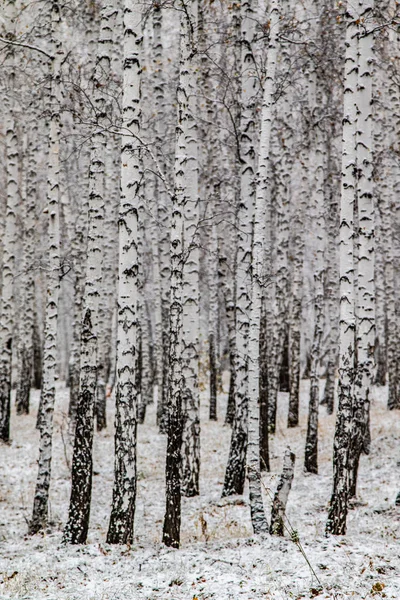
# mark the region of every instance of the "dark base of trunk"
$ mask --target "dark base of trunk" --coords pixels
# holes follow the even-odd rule
[[[233,495],[242,495],[244,490],[247,440],[247,433],[241,429],[239,429],[235,423],[232,434],[229,458],[225,474],[224,486],[222,493],[222,497]]]
[[[129,414],[130,423],[124,420],[124,412],[122,411],[117,386],[116,399],[116,407],[115,456],[114,479],[112,506],[106,542],[110,544],[131,544],[133,540],[136,492],[137,479],[136,470],[136,451],[137,425],[134,414]],[[129,468],[130,475],[126,474]]]
[[[43,530],[47,523],[48,515],[48,506],[46,498],[35,494],[32,519],[28,525],[28,531],[29,535],[33,535]]]
[[[0,432],[0,440],[5,443],[8,443],[10,440],[10,425],[11,403],[10,397],[11,391],[11,386],[8,394],[6,389],[0,396],[1,413]]]
[[[277,401],[277,392],[269,391],[268,398],[268,429],[270,434],[275,434],[276,428]]]
[[[311,352],[308,352],[306,355],[306,364],[303,372],[302,379],[304,379],[306,380],[310,378],[311,360]]]
[[[349,471],[349,499],[355,498],[357,491],[357,483],[359,463],[360,458],[360,454],[359,454],[353,458],[351,468]]]
[[[336,369],[335,364],[328,364],[326,375],[326,380],[323,397],[323,398],[320,404],[326,406],[328,414],[333,414],[334,408],[335,381],[335,371]]]
[[[259,422],[260,450],[260,467],[261,471],[270,471],[269,448],[268,416],[268,395],[267,370],[265,360],[261,360],[260,365],[259,396],[260,424]]]
[[[121,507],[117,508],[114,508],[114,499],[113,502],[113,507],[110,518],[110,522],[106,540],[106,544],[132,544],[133,540],[134,520],[134,497],[127,510],[123,510]]]
[[[282,392],[290,392],[289,362],[289,343],[288,330],[285,336],[283,347],[279,375],[279,390]]]
[[[363,437],[362,446],[362,453],[366,455],[369,455],[371,447],[371,437],[370,416],[370,411],[368,410],[366,417],[365,429]]]
[[[43,358],[42,347],[38,329],[36,322],[35,323],[33,334],[33,384],[36,389],[41,389],[42,385],[43,364]]]
[[[384,346],[381,345],[378,336],[375,341],[375,362],[377,366],[376,374],[374,383],[378,386],[386,386],[387,361],[386,350]]]
[[[304,467],[306,472],[313,474],[318,474],[318,456],[316,447],[308,447],[306,444],[305,456]]]
[[[17,415],[29,414],[30,396],[32,373],[32,354],[24,346],[20,352],[20,370],[17,384],[16,399],[16,409]]]
[[[269,531],[270,535],[274,535],[283,537],[284,535],[284,523],[282,518],[280,517],[274,517],[274,521],[273,524],[271,523]]]
[[[137,420],[139,424],[143,424],[145,420],[146,412],[146,403],[144,399],[141,394],[138,407],[137,416]]]
[[[235,372],[231,366],[230,375],[230,382],[229,387],[227,407],[225,419],[225,425],[229,425],[232,426],[234,422],[236,408],[235,397]]]
[[[181,492],[183,496],[188,497],[198,496],[200,492],[199,484],[200,464],[200,424],[199,420],[197,420],[191,424],[191,430],[187,437],[187,442],[182,444],[182,462],[183,466],[182,471],[182,479]]]
[[[289,399],[288,421],[287,426],[289,428],[293,428],[298,426],[299,422],[299,387],[296,392],[291,391]]]
[[[214,336],[210,334],[209,339],[209,350],[210,372],[210,399],[209,416],[210,420],[217,421],[217,371],[216,360],[215,345]]]
[[[69,402],[68,415],[69,419],[75,422],[77,409],[79,398],[79,371],[77,367],[77,362],[75,362],[69,366],[69,377],[68,381],[69,393]]]
[[[96,413],[96,419],[97,431],[101,431],[107,427],[106,410],[107,399],[106,396],[106,383],[99,378],[97,385]]]
[[[63,539],[63,543],[78,544],[86,543],[89,524],[92,484],[92,453],[95,397],[91,390],[84,390],[81,394],[77,410],[76,427],[72,465],[72,481],[70,502],[68,520],[64,530]]]
[[[0,441],[7,443],[10,441],[10,426],[11,404],[11,339],[7,345],[7,346],[3,351],[2,360],[0,364],[0,437]]]
[[[347,496],[345,493],[341,492],[332,495],[330,508],[328,514],[328,518],[326,526],[326,534],[341,535],[346,535],[346,525],[348,508],[347,503]]]
[[[181,512],[181,470],[182,426],[182,421],[180,408],[176,414],[171,414],[170,419],[168,435],[166,466],[166,508],[163,526],[162,542],[168,547],[179,548],[180,544]]]

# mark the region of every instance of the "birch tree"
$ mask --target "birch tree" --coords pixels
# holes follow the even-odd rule
[[[35,226],[35,204],[37,200],[37,164],[36,160],[37,146],[35,139],[38,133],[38,129],[35,123],[32,123],[32,134],[25,133],[24,152],[24,158],[27,163],[25,167],[25,194],[22,200],[24,204],[24,216],[25,228],[23,242],[23,259],[22,263],[23,275],[21,287],[24,303],[27,310],[25,319],[23,320],[19,336],[19,345],[18,349],[19,359],[19,370],[17,378],[16,404],[17,414],[28,414],[30,405],[30,394],[32,382],[33,364],[34,302],[34,248]]]
[[[349,490],[350,496],[355,496],[359,458],[362,452],[369,452],[370,439],[369,422],[370,403],[374,372],[375,318],[375,256],[373,166],[372,149],[372,79],[373,57],[373,35],[370,30],[371,24],[369,19],[372,9],[372,4],[370,0],[360,4],[360,28],[358,46],[357,130],[356,137],[358,230],[358,266],[356,353],[357,361],[354,385],[353,416],[353,426],[349,466],[350,473]]]
[[[241,91],[240,140],[240,196],[237,221],[238,227],[236,274],[236,325],[235,388],[236,412],[233,425],[229,455],[222,495],[242,494],[245,480],[248,416],[248,364],[247,360],[249,325],[249,316],[251,288],[250,270],[255,173],[255,117],[254,110],[256,87],[255,66],[252,46],[255,26],[253,0],[243,0],[240,10],[241,26]]]
[[[160,279],[161,324],[162,328],[161,335],[161,347],[158,340],[156,351],[158,355],[157,363],[158,373],[157,421],[161,433],[167,433],[168,423],[167,407],[169,382],[169,308],[170,256],[170,232],[171,210],[168,194],[164,183],[157,178],[156,183],[157,205],[157,217],[160,224],[157,254]],[[162,147],[167,129],[166,124],[167,117],[166,110],[166,84],[165,69],[166,59],[164,51],[163,14],[161,6],[155,6],[153,14],[153,40],[154,52],[153,56],[154,68],[154,104],[157,117],[155,125],[155,142],[158,162],[162,171],[166,173],[166,157]],[[157,340],[160,335],[156,332]]]
[[[183,394],[182,398],[183,418],[182,480],[182,493],[187,496],[199,495],[200,447],[200,400],[198,383],[199,341],[199,244],[197,231],[199,222],[198,175],[198,141],[196,116],[197,112],[196,83],[197,63],[195,58],[197,43],[197,0],[191,0],[187,6],[188,16],[184,21],[185,31],[181,32],[180,81],[181,93],[185,96],[186,110],[182,122],[184,145],[177,149],[180,155],[184,200],[184,253],[182,303],[182,360]]]
[[[320,390],[319,382],[320,376],[319,370],[321,351],[321,346],[324,328],[324,275],[325,271],[324,256],[325,225],[324,220],[324,191],[325,169],[324,158],[325,154],[324,133],[321,122],[320,112],[316,107],[323,106],[321,94],[316,89],[317,84],[316,73],[312,73],[310,89],[311,101],[313,109],[312,113],[318,124],[314,125],[313,140],[314,150],[311,155],[313,182],[311,189],[315,186],[313,195],[315,199],[315,231],[314,292],[314,329],[311,353],[309,410],[305,452],[305,471],[312,473],[318,473],[318,413]]]
[[[218,380],[217,382],[218,364],[218,286],[219,264],[218,241],[216,224],[214,222],[211,229],[209,259],[209,349],[210,371],[210,401],[209,416],[210,420],[217,420],[217,413],[218,411],[217,402]]]
[[[268,54],[261,119],[259,155],[254,216],[254,229],[252,253],[252,286],[248,352],[249,364],[248,371],[249,385],[248,389],[249,399],[247,466],[250,490],[250,504],[253,529],[256,534],[266,532],[268,528],[263,504],[260,471],[260,446],[259,442],[260,422],[259,416],[260,362],[260,329],[262,294],[262,289],[265,284],[265,275],[263,271],[265,227],[271,227],[270,221],[266,223],[266,212],[267,196],[270,191],[270,168],[269,159],[272,118],[272,110],[278,45],[277,38],[279,31],[279,22],[280,16],[278,3],[272,0],[270,9],[269,24],[269,37]]]
[[[104,171],[106,138],[105,129],[108,123],[106,101],[101,88],[103,77],[108,78],[111,64],[112,35],[115,12],[113,0],[105,0],[102,8],[98,47],[97,63],[94,78],[94,105],[97,112],[98,130],[93,133],[89,174],[88,237],[81,344],[79,397],[77,409],[77,418],[72,465],[72,478],[70,503],[68,520],[64,532],[64,541],[71,543],[85,543],[87,536],[89,522],[92,480],[92,454],[94,415],[99,367],[98,359],[99,315],[102,286],[102,266],[104,254],[103,244],[104,210]]]
[[[338,535],[345,533],[348,505],[348,454],[351,436],[352,416],[352,404],[354,380],[355,325],[353,238],[354,234],[354,208],[356,193],[356,181],[355,177],[356,151],[355,140],[357,121],[356,99],[357,89],[357,38],[358,32],[357,17],[352,6],[349,2],[346,12],[346,42],[343,111],[343,130],[342,163],[339,242],[340,276],[340,336],[338,393],[339,403],[336,421],[333,459],[334,481],[326,531]]]
[[[32,518],[29,525],[29,533],[35,533],[41,530],[47,522],[51,471],[53,424],[55,397],[55,387],[57,363],[57,337],[58,303],[60,283],[60,235],[59,226],[60,164],[59,150],[60,136],[61,71],[61,65],[63,58],[63,50],[59,32],[61,18],[58,0],[52,0],[50,9],[51,27],[51,33],[49,44],[51,51],[50,67],[51,81],[49,143],[46,213],[48,217],[48,263],[43,362],[43,377],[41,393],[41,411],[38,474],[35,491]]]
[[[141,104],[140,95],[141,73],[142,17],[140,5],[134,0],[124,0],[123,75],[121,173],[121,190],[119,210],[119,259],[117,345],[116,368],[117,375],[116,386],[115,447],[114,478],[112,508],[107,536],[107,543],[120,544],[131,543],[133,539],[137,473],[136,447],[138,394],[136,384],[136,363],[138,355],[137,323],[138,319],[138,253],[137,248],[139,195],[142,172],[142,151],[139,139],[141,128]]]
[[[11,365],[13,344],[14,314],[14,288],[15,266],[16,224],[16,211],[18,203],[19,187],[18,156],[18,141],[16,128],[15,107],[15,77],[14,48],[10,43],[6,49],[6,66],[8,70],[6,109],[6,147],[7,175],[6,179],[7,195],[5,226],[3,242],[3,268],[0,325],[0,418],[0,440],[7,443],[10,439],[11,385]],[[11,0],[5,3],[5,14],[11,30],[7,33],[12,41],[15,34],[15,20],[17,16],[15,0]]]
[[[166,466],[166,509],[163,527],[163,543],[168,546],[180,547],[181,503],[182,486],[181,468],[186,479],[186,494],[190,489],[187,485],[198,484],[198,479],[190,482],[187,477],[188,460],[192,461],[199,458],[195,448],[190,449],[187,444],[196,441],[194,437],[186,438],[184,449],[186,464],[182,462],[183,421],[182,406],[185,401],[185,421],[188,417],[188,410],[195,410],[196,415],[189,415],[190,421],[185,423],[186,435],[192,435],[187,430],[187,426],[197,426],[198,408],[193,403],[198,401],[196,351],[198,328],[197,322],[198,300],[195,295],[199,291],[193,278],[194,288],[190,289],[194,297],[189,294],[183,280],[184,261],[190,258],[192,237],[193,231],[197,208],[197,147],[192,99],[194,71],[190,59],[194,47],[193,27],[196,22],[197,1],[187,4],[183,3],[180,24],[180,65],[177,95],[178,114],[177,118],[175,164],[175,176],[171,227],[170,336],[169,366],[170,370],[168,401],[168,432]],[[185,310],[183,305],[185,300],[193,303],[193,311]],[[198,266],[194,255],[191,268],[195,277]],[[190,322],[195,331],[189,332],[187,328]],[[189,179],[189,172],[194,179],[194,186]],[[185,219],[189,221],[185,228]]]

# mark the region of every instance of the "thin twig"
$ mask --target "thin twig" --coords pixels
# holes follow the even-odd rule
[[[0,37],[0,42],[2,42],[5,44],[9,44],[25,48],[36,51],[43,54],[44,55],[52,61],[54,57],[46,52],[46,51],[38,47],[23,43],[3,38]]]

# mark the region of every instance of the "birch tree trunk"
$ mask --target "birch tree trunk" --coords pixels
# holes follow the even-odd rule
[[[167,433],[168,425],[168,413],[167,409],[169,380],[169,330],[170,276],[171,272],[170,259],[170,217],[171,209],[164,183],[157,180],[156,184],[157,202],[157,215],[160,225],[160,233],[157,257],[159,265],[161,304],[161,323],[162,327],[160,353],[157,363],[159,374],[159,382],[157,404],[157,422],[161,433]],[[158,117],[156,122],[155,133],[157,156],[161,169],[165,170],[166,161],[165,154],[162,149],[164,144],[166,113],[165,109],[166,97],[165,67],[163,27],[163,14],[161,6],[155,6],[153,16],[154,74],[154,90],[155,110]]]
[[[123,121],[121,159],[121,190],[119,214],[119,264],[116,374],[115,458],[112,508],[107,536],[107,543],[131,543],[133,539],[137,473],[136,456],[137,413],[138,397],[136,385],[136,365],[138,354],[137,333],[138,311],[138,252],[137,248],[138,212],[142,165],[141,158],[142,151],[138,139],[140,134],[141,116],[140,84],[141,76],[142,17],[141,6],[134,0],[125,0],[124,6],[123,65],[123,92],[122,107]]]
[[[275,279],[273,288],[268,291],[272,301],[267,307],[267,323],[270,338],[268,358],[268,425],[270,433],[275,433],[276,427],[277,406],[280,378],[280,374],[285,338],[285,332],[287,328],[288,302],[288,258],[290,202],[290,176],[293,160],[291,155],[290,138],[286,131],[282,128],[278,133],[279,137],[279,146],[275,160],[275,205],[277,221],[276,226],[276,237],[275,241],[276,253],[274,262],[275,268]],[[282,112],[286,115],[285,122],[289,122],[290,116],[289,102],[287,98],[283,102]],[[290,59],[286,49],[286,61]]]
[[[106,138],[105,129],[107,122],[106,104],[101,85],[104,77],[109,78],[111,59],[113,23],[115,13],[113,0],[105,0],[102,8],[96,69],[94,75],[94,105],[98,113],[98,128],[92,138],[91,159],[89,173],[88,240],[82,329],[80,351],[80,373],[79,396],[77,410],[77,422],[72,463],[72,473],[71,494],[68,520],[64,530],[64,542],[78,544],[86,542],[89,523],[92,482],[92,450],[97,381],[99,374],[98,351],[99,323],[99,315],[102,286],[102,265],[104,253],[103,243],[104,211],[104,169]]]
[[[392,218],[392,211],[394,204],[391,199],[389,191],[388,195],[383,193],[381,201],[382,221],[382,231],[385,241],[385,258],[384,273],[386,304],[387,334],[387,359],[388,381],[388,409],[400,408],[399,379],[399,367],[397,341],[397,326],[396,303],[394,257],[394,242]]]
[[[242,494],[245,480],[248,418],[248,362],[247,358],[249,329],[249,315],[251,299],[251,276],[250,272],[255,174],[255,113],[256,80],[252,45],[255,29],[253,0],[242,0],[241,5],[241,105],[240,128],[240,167],[241,171],[240,188],[240,198],[238,212],[238,227],[236,277],[236,331],[235,382],[236,410],[222,495]]]
[[[59,220],[59,194],[60,163],[59,152],[60,127],[61,75],[61,66],[63,55],[59,32],[60,24],[60,9],[58,0],[52,0],[51,7],[51,39],[49,45],[52,53],[51,66],[51,90],[50,105],[51,115],[49,137],[49,157],[47,185],[47,203],[46,212],[49,218],[48,229],[48,265],[43,364],[43,377],[41,393],[41,401],[42,407],[40,423],[40,432],[38,474],[34,499],[32,519],[29,525],[29,533],[36,533],[44,527],[47,521],[51,470],[53,421],[55,398],[55,386],[57,363],[57,337],[58,301],[60,282],[60,243]]]
[[[195,50],[197,46],[197,0],[192,0],[189,9],[189,16],[184,22],[185,30],[181,39],[180,76],[180,84],[187,103],[187,110],[183,124],[184,146],[181,150],[183,160],[181,164],[184,193],[184,254],[182,301],[182,327],[183,343],[182,347],[183,405],[182,490],[184,496],[194,496],[199,494],[200,453],[200,400],[198,383],[199,347],[199,244],[197,231],[199,223],[198,175],[198,138],[196,117],[197,113],[196,84],[197,62],[195,58]]]
[[[0,413],[0,440],[7,443],[10,438],[11,378],[11,368],[14,320],[14,288],[15,266],[16,220],[16,211],[18,203],[19,186],[18,159],[18,142],[15,118],[15,99],[14,82],[15,78],[14,63],[14,47],[10,44],[6,50],[6,66],[9,70],[7,85],[8,89],[8,97],[6,103],[6,121],[5,125],[6,139],[6,164],[7,174],[6,178],[7,194],[5,225],[3,244],[2,291],[0,321]],[[15,36],[15,29],[16,9],[15,0],[9,0],[5,5],[5,15],[11,29],[8,34],[12,40]]]
[[[217,228],[214,222],[211,231],[209,257],[209,268],[208,272],[209,276],[209,350],[210,372],[210,399],[209,416],[210,420],[217,421],[217,391],[218,355],[218,294],[219,272],[219,260],[218,245]]]
[[[340,342],[338,396],[339,400],[334,439],[333,464],[334,477],[331,501],[326,528],[327,533],[338,535],[345,534],[348,505],[348,456],[351,437],[352,415],[352,405],[354,377],[355,327],[354,300],[354,263],[353,259],[354,215],[354,206],[356,195],[356,184],[355,173],[356,157],[355,140],[357,120],[356,104],[357,84],[357,37],[358,31],[357,18],[354,13],[352,5],[348,3],[346,15],[346,42],[343,115],[342,175],[341,184],[340,225],[339,233],[340,239]]]
[[[260,421],[260,466],[261,470],[270,471],[269,448],[268,406],[268,340],[267,317],[267,311],[265,306],[267,299],[265,293],[264,295],[261,308],[259,349],[260,359],[259,371],[260,369],[259,380],[259,399]],[[268,244],[268,238],[266,238],[265,243]]]
[[[326,153],[327,175],[325,184],[326,210],[327,250],[326,267],[327,273],[326,277],[325,292],[327,306],[329,330],[328,339],[328,352],[326,382],[321,403],[326,406],[328,414],[332,414],[334,410],[335,398],[335,383],[338,353],[339,307],[338,245],[337,241],[339,228],[338,223],[338,202],[336,182],[333,175],[336,171],[332,149],[334,134],[332,125],[326,136]],[[332,97],[329,93],[327,103],[331,101]]]
[[[372,8],[371,0],[366,0],[361,4],[360,19],[361,23],[358,48],[358,81],[357,104],[358,111],[356,144],[357,160],[358,249],[357,325],[356,338],[356,349],[357,363],[354,384],[353,417],[353,425],[349,466],[349,497],[355,496],[359,461],[362,451],[369,453],[370,438],[369,421],[371,387],[373,383],[375,334],[375,249],[374,216],[373,164],[372,149],[372,78],[373,56],[373,34],[369,30],[368,18]]]
[[[309,409],[304,464],[306,472],[318,473],[318,416],[320,389],[320,375],[319,370],[320,364],[321,346],[324,328],[324,275],[325,271],[324,256],[325,225],[324,220],[324,181],[325,177],[324,166],[324,156],[325,152],[324,135],[319,122],[314,127],[314,138],[315,150],[311,156],[312,172],[315,183],[314,195],[315,199],[315,210],[314,235],[316,239],[315,247],[314,282],[314,331],[311,352]],[[313,108],[312,113],[316,119],[319,115],[318,107],[323,106],[321,95],[315,89],[312,93],[313,98],[311,104]],[[316,88],[316,72],[310,87]]]
[[[384,127],[383,136],[390,139],[395,152],[389,156],[387,173],[383,174],[379,186],[382,196],[381,202],[382,220],[382,236],[384,240],[384,273],[386,304],[387,334],[387,364],[388,386],[388,410],[400,409],[400,359],[398,339],[399,323],[398,307],[396,301],[396,242],[395,225],[393,221],[393,215],[397,205],[394,193],[397,187],[398,173],[397,159],[398,145],[398,128],[393,128],[393,123],[389,117],[389,123]],[[400,96],[396,69],[391,66],[393,62],[388,58],[386,63],[391,74],[388,90],[388,98],[390,105],[396,114],[400,105]],[[399,49],[396,31],[388,29],[390,52],[390,58],[394,55],[397,63],[399,55]]]
[[[37,199],[37,191],[36,186],[37,170],[36,155],[37,149],[35,141],[38,131],[37,125],[33,124],[33,132],[26,138],[24,157],[28,164],[26,168],[26,196],[22,199],[25,205],[24,214],[24,220],[25,228],[23,242],[23,281],[22,286],[23,304],[26,309],[26,314],[21,325],[18,350],[19,356],[19,372],[17,378],[16,405],[17,414],[29,414],[30,394],[33,371],[33,344],[34,322],[34,248],[35,226],[35,206]]]
[[[191,489],[187,486],[196,481],[188,479],[188,460],[193,461],[189,468],[198,466],[193,463],[198,455],[194,452],[188,457],[188,438],[184,446],[186,464],[182,464],[182,448],[183,434],[182,403],[186,402],[186,419],[188,409],[193,408],[188,403],[197,399],[189,394],[199,394],[195,387],[197,372],[192,371],[195,362],[188,362],[188,354],[191,350],[190,343],[194,344],[194,352],[196,352],[197,336],[197,327],[192,336],[188,335],[187,329],[190,316],[197,318],[198,302],[194,296],[194,308],[192,316],[186,307],[186,330],[184,339],[183,308],[184,299],[189,300],[190,294],[186,291],[185,298],[183,275],[185,258],[183,252],[191,252],[190,243],[193,239],[187,239],[188,229],[184,222],[189,215],[185,214],[186,204],[195,201],[191,208],[194,220],[197,208],[197,146],[190,95],[193,91],[193,66],[190,61],[195,41],[192,35],[197,16],[197,4],[196,0],[185,8],[181,15],[180,30],[180,68],[177,95],[178,115],[175,160],[175,187],[173,201],[171,232],[171,276],[170,285],[171,291],[170,314],[170,349],[169,358],[170,378],[168,398],[168,432],[166,466],[166,509],[163,527],[163,543],[168,546],[179,547],[180,543],[182,476],[186,478],[185,485],[186,493]],[[188,177],[192,169],[196,187],[191,186]],[[188,426],[199,426],[193,418],[190,423],[185,423],[186,435]],[[196,255],[191,266],[196,277]],[[190,227],[189,232],[192,237],[194,232]]]
[[[293,241],[294,247],[292,268],[289,325],[289,345],[290,349],[289,370],[290,371],[289,380],[290,385],[289,394],[288,428],[296,427],[299,421],[300,386],[301,372],[300,361],[301,339],[302,300],[303,290],[304,238],[304,214],[307,207],[307,203],[309,194],[308,185],[309,158],[306,150],[300,164],[301,181],[300,186],[300,199],[294,218],[294,236]]]
[[[113,316],[116,299],[116,271],[115,266],[118,260],[118,251],[117,247],[118,231],[119,178],[115,163],[115,155],[120,153],[119,144],[117,146],[114,136],[109,136],[106,149],[105,164],[105,196],[107,200],[105,204],[104,237],[104,250],[103,281],[99,313],[99,322],[100,326],[98,343],[99,353],[98,361],[101,367],[97,382],[96,419],[97,430],[101,431],[107,427],[107,399],[108,395],[107,384],[110,377],[112,349],[112,332]],[[114,29],[110,23],[110,29]]]
[[[254,216],[254,230],[252,252],[252,287],[249,332],[248,357],[248,386],[249,408],[247,466],[249,483],[251,516],[254,533],[258,534],[268,532],[268,527],[263,504],[260,470],[260,411],[259,402],[260,380],[260,329],[262,298],[262,289],[265,284],[264,259],[264,247],[265,229],[271,226],[270,222],[266,223],[266,213],[267,195],[270,191],[270,147],[273,97],[275,85],[275,73],[278,47],[277,38],[279,31],[279,6],[276,0],[271,1],[269,21],[270,29],[266,75],[262,108],[259,155]]]
[[[274,498],[271,514],[270,534],[282,536],[284,535],[284,520],[288,498],[290,491],[294,475],[295,455],[288,447],[285,453],[282,474]]]
[[[70,396],[68,414],[70,421],[70,431],[74,433],[76,414],[79,398],[79,382],[80,360],[81,337],[82,311],[85,275],[84,270],[84,252],[86,247],[87,235],[86,220],[87,222],[87,202],[83,200],[76,225],[75,234],[72,243],[72,255],[74,267],[74,297],[71,352],[69,364],[69,372],[68,381]]]

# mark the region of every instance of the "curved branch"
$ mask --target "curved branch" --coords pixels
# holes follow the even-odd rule
[[[36,51],[43,54],[44,55],[52,61],[54,57],[46,52],[46,51],[42,49],[32,45],[14,41],[3,38],[0,37],[0,42],[2,42],[5,44],[9,44],[25,48]]]

